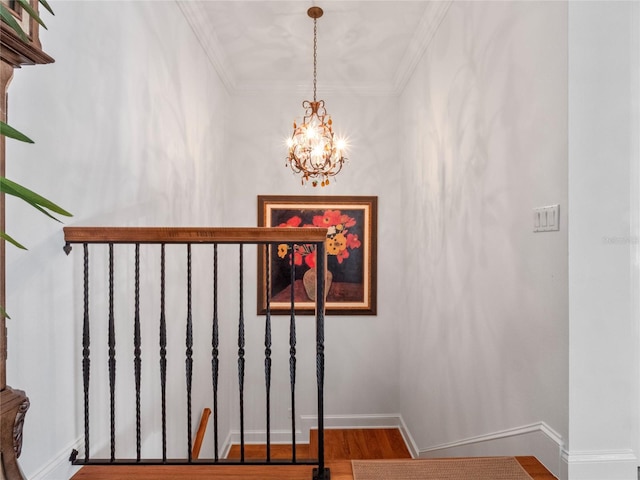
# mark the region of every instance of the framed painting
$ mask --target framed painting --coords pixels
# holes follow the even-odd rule
[[[328,229],[325,246],[327,252],[326,315],[376,315],[377,259],[377,196],[258,196],[258,226],[290,228],[323,227]],[[271,248],[268,259],[264,248],[258,249],[258,314],[266,313],[267,263],[269,260],[270,283],[270,309],[272,314],[289,314],[291,307],[291,262],[295,269],[293,286],[296,314],[315,314],[315,285],[310,289],[311,279],[315,282],[315,250],[309,245],[283,245]]]

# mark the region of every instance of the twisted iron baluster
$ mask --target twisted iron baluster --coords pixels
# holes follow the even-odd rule
[[[316,296],[316,364],[317,386],[318,418],[318,471],[317,480],[329,479],[329,470],[325,469],[324,460],[324,395],[323,391],[324,387],[324,323],[325,301],[326,256],[324,243],[320,243],[316,247],[317,271],[316,278],[317,289]]]
[[[89,311],[89,258],[88,243],[83,243],[84,257],[84,270],[83,274],[84,290],[84,304],[83,327],[83,341],[82,339],[83,348],[82,352],[83,358],[82,364],[83,368],[84,411],[84,425],[85,447],[85,461],[88,461],[90,457],[89,404],[90,357],[90,334]]]
[[[270,404],[271,370],[272,363],[271,354],[271,344],[272,346],[271,329],[270,290],[271,289],[270,268],[271,259],[270,254],[270,245],[266,243],[265,247],[266,269],[266,308],[265,331],[265,359],[264,363],[265,367],[266,407],[266,459],[269,463],[271,459],[271,448],[270,435],[271,431]]]
[[[291,424],[292,446],[292,462],[296,464],[296,438],[295,433],[296,421],[295,398],[296,364],[296,336],[295,313],[295,265],[292,254],[290,265],[290,334],[289,338],[290,350],[290,356],[289,360],[290,372],[291,406]],[[294,252],[295,245],[290,243],[290,251]]]
[[[218,245],[214,243],[213,274],[213,310],[212,343],[212,376],[213,398],[213,413],[214,435],[214,457],[217,462],[219,460],[218,453],[219,449],[218,442],[218,423],[217,419],[218,409],[218,390],[219,354],[218,348],[219,344],[218,306]]]
[[[134,362],[135,378],[136,400],[136,450],[137,454],[136,459],[139,463],[141,459],[141,404],[140,400],[141,378],[141,344],[140,321],[140,244],[136,243],[135,248],[135,304],[134,327]]]
[[[244,348],[245,344],[245,335],[243,309],[243,246],[241,243],[239,246],[239,321],[238,334],[238,369],[239,391],[240,426],[240,431],[241,443],[240,447],[241,451],[240,456],[240,460],[244,463],[245,450],[244,447],[244,378],[245,360],[244,356],[245,352]]]
[[[114,309],[114,266],[113,243],[109,243],[109,308],[108,331],[108,355],[110,399],[110,433],[111,437],[110,444],[110,458],[111,462],[115,462],[115,389],[116,369],[115,332]]]
[[[190,464],[192,460],[192,403],[191,399],[192,381],[192,367],[193,363],[192,356],[193,351],[192,318],[192,313],[191,309],[192,301],[191,280],[192,276],[191,267],[191,244],[187,244],[187,312],[186,335],[186,357],[185,361],[186,373],[187,403],[187,424],[188,446],[188,460]]]
[[[166,352],[167,341],[166,326],[165,303],[165,243],[161,244],[161,267],[160,290],[160,329],[159,334],[160,356],[161,399],[162,433],[162,453],[163,463],[166,463],[167,459],[166,453],[167,449],[166,414],[166,369],[167,365]]]

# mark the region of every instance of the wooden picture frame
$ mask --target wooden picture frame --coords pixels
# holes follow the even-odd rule
[[[377,315],[377,196],[269,196],[258,196],[258,227],[279,227],[302,228],[308,226],[328,228],[326,248],[328,269],[326,311],[327,315]],[[314,294],[309,288],[309,283],[315,280],[315,252],[304,245],[282,245],[271,248],[270,256],[270,310],[272,314],[289,314],[291,307],[291,280],[290,265],[293,260],[295,267],[294,297],[297,314],[315,314]],[[258,248],[258,267],[257,308],[258,314],[266,314],[267,273],[265,248]]]

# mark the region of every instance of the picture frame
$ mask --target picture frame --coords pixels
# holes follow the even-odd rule
[[[328,276],[325,287],[326,293],[325,311],[327,315],[377,315],[377,196],[281,196],[259,195],[258,200],[258,227],[287,227],[291,228],[318,227],[329,228],[326,245]],[[311,315],[315,313],[315,290],[310,291],[308,277],[312,276],[315,283],[315,253],[304,245],[282,245],[271,249],[268,260],[264,248],[258,248],[258,265],[257,308],[258,314],[265,314],[267,294],[266,261],[270,261],[269,267],[271,292],[270,297],[270,313],[278,315],[291,314],[291,278],[290,267],[292,260],[295,266],[294,296],[296,314]]]

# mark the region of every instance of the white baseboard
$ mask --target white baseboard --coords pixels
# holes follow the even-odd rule
[[[417,457],[418,449],[401,415],[397,414],[376,414],[372,415],[325,415],[324,425],[325,429],[388,428],[398,428],[402,435],[413,458]],[[301,415],[296,430],[296,443],[308,443],[310,438],[310,430],[318,428],[317,415]],[[266,440],[266,430],[246,430],[245,435],[245,444],[264,444]],[[291,429],[273,430],[271,434],[271,444],[291,444]],[[240,430],[231,430],[222,449],[222,458],[226,457],[232,444],[240,444]]]
[[[516,427],[434,446],[419,450],[419,456],[423,458],[462,456],[525,455],[533,455],[550,471],[559,478],[561,470],[560,458],[564,443],[560,435],[543,422],[532,424]]]
[[[232,438],[233,433],[230,431],[222,445],[222,450],[220,453],[220,458],[227,458],[230,450],[233,443]]]
[[[573,480],[636,480],[638,477],[638,459],[632,450],[574,452],[563,450],[561,456],[561,473],[560,477],[562,480],[570,478]]]
[[[245,430],[244,439],[245,444],[266,444],[266,430]],[[291,430],[271,430],[270,438],[271,444],[291,444]],[[239,430],[231,430],[226,441],[230,442],[224,448],[228,451],[233,444],[240,444],[241,439]],[[296,432],[296,440],[299,444],[302,440],[302,432],[298,429]],[[306,441],[308,443],[308,433]]]
[[[63,449],[48,463],[31,476],[29,478],[32,480],[68,480],[82,467],[72,465],[69,460],[70,454],[73,449],[79,450],[83,444],[83,437],[80,437]]]
[[[407,446],[413,458],[418,457],[418,450],[415,442],[401,415],[399,414],[374,414],[370,415],[325,415],[324,424],[325,429],[335,429],[372,428],[399,428]],[[309,430],[317,428],[318,423],[317,420],[317,415],[311,415],[307,416],[301,416],[301,429],[304,436],[305,434],[308,442]]]

